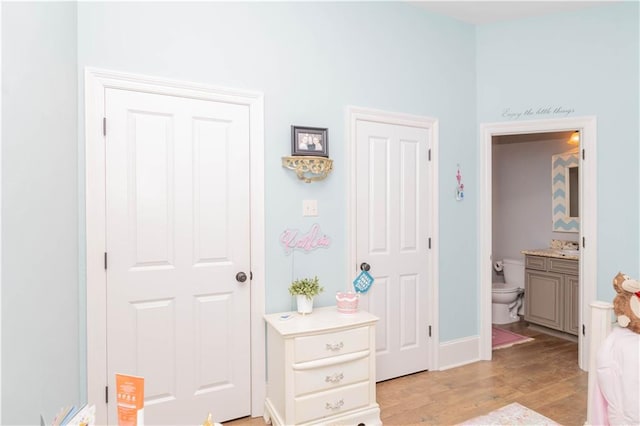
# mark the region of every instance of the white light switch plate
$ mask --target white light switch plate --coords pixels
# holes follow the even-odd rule
[[[303,216],[318,216],[318,205],[317,200],[303,200]]]

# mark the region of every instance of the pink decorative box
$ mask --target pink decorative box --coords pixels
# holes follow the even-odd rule
[[[357,293],[349,292],[336,292],[337,309],[338,313],[348,313],[346,314],[356,313],[358,310],[359,295]]]

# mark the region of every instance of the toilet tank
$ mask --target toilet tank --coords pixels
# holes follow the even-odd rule
[[[515,259],[508,259],[503,259],[504,274],[505,282],[511,287],[515,287],[524,288],[524,261]]]

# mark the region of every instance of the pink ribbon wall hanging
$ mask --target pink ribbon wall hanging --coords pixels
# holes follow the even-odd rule
[[[456,191],[456,200],[461,201],[464,199],[464,185],[462,182],[462,177],[460,169],[460,165],[458,163],[457,167],[456,180],[457,180]]]

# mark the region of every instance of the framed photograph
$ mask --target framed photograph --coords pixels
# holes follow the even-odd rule
[[[328,157],[328,129],[326,128],[303,127],[299,126],[291,126],[292,140],[292,156],[317,156]]]

